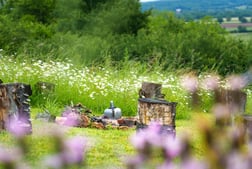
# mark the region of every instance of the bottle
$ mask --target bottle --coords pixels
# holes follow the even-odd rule
[[[105,109],[104,113],[104,117],[106,118],[113,119],[117,119],[121,118],[122,114],[121,109],[114,106],[114,105],[113,101],[110,101],[110,107],[106,109]]]

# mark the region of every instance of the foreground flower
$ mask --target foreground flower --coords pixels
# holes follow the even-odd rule
[[[234,75],[227,77],[227,87],[231,89],[232,90],[240,90],[244,88],[247,84],[247,82],[245,78],[241,76],[237,75]]]
[[[182,76],[181,81],[181,85],[186,91],[187,89],[187,91],[192,93],[197,91],[198,87],[198,80],[196,76],[190,75],[184,75],[186,76]]]
[[[20,118],[20,119],[13,117],[9,118],[9,119],[6,124],[6,128],[8,132],[10,132],[13,136],[17,138],[21,138],[27,135],[27,134],[31,134],[32,130],[32,128],[31,124],[27,122],[27,119],[24,119]]]
[[[4,169],[15,169],[18,165],[20,161],[22,158],[22,154],[18,148],[12,148],[12,149],[1,146],[0,147],[0,166],[3,166]]]
[[[201,84],[203,89],[210,90],[215,90],[219,88],[220,84],[220,77],[216,75],[210,75],[206,77],[202,80]]]
[[[64,156],[66,163],[71,164],[81,164],[83,161],[86,148],[86,139],[82,137],[77,136],[77,137],[72,138],[65,141],[64,142],[65,149],[64,150],[62,154]]]
[[[61,148],[58,153],[50,156],[47,156],[44,161],[44,163],[47,167],[55,169],[68,168],[66,167],[72,168],[70,167],[76,165],[78,166],[83,164],[84,162],[86,146],[86,139],[82,137],[77,136],[72,138],[64,140],[63,141],[61,137],[59,141],[62,141],[60,148]],[[55,138],[58,139],[60,138]]]
[[[174,136],[170,134],[165,132],[161,125],[157,122],[153,122],[146,128],[136,132],[131,138],[131,142],[136,149],[137,151],[137,155],[131,158],[127,158],[126,165],[128,169],[134,169],[141,168],[145,167],[148,162],[152,161],[152,158],[153,152],[159,152],[160,156],[160,158],[162,158],[164,162],[162,165],[158,165],[155,167],[164,168],[172,168],[173,164],[172,165],[172,160],[176,158],[181,153],[183,146],[179,140],[179,139],[174,138]]]

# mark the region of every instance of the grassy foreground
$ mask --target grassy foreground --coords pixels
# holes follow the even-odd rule
[[[64,130],[64,137],[67,138],[75,136],[83,136],[87,138],[87,147],[85,159],[86,159],[85,164],[81,168],[99,169],[106,168],[110,169],[119,168],[125,168],[123,161],[128,157],[134,154],[135,151],[130,141],[130,137],[136,132],[135,129],[123,130],[112,129],[102,130],[90,128],[75,128],[59,126],[53,123],[48,123],[32,119],[34,120],[32,121],[33,127],[33,134],[27,137],[27,144],[29,147],[29,151],[24,159],[28,162],[29,166],[43,169],[43,159],[50,154],[54,154],[57,143],[50,137],[50,133],[55,133],[55,127],[59,127]],[[183,135],[187,134],[191,136],[193,141],[193,147],[197,156],[202,156],[204,151],[201,143],[201,139],[199,134],[198,123],[197,119],[209,121],[211,119],[211,115],[204,113],[194,113],[191,120],[176,120],[176,128],[177,136]],[[14,138],[7,133],[1,133],[0,141],[2,145],[11,147],[16,145],[17,143]]]
[[[158,69],[150,72],[136,63],[128,62],[124,64],[118,69],[105,64],[104,67],[77,67],[69,62],[51,62],[20,60],[15,60],[11,58],[3,57],[0,63],[1,77],[4,82],[22,82],[30,84],[35,90],[35,84],[39,81],[51,82],[55,84],[55,92],[47,94],[39,93],[32,95],[31,99],[33,131],[33,134],[25,138],[25,142],[28,148],[22,158],[33,168],[45,169],[44,163],[46,157],[55,153],[59,147],[59,143],[52,137],[51,133],[55,133],[59,128],[64,130],[64,140],[76,136],[83,136],[87,138],[86,157],[86,165],[77,168],[98,168],[125,168],[123,161],[128,157],[136,153],[130,141],[131,135],[135,133],[135,129],[123,131],[114,129],[102,130],[87,128],[73,128],[58,126],[56,124],[39,122],[41,121],[34,120],[36,113],[47,109],[51,113],[59,116],[63,108],[67,105],[80,102],[92,110],[96,114],[101,114],[108,105],[109,101],[114,100],[115,105],[121,108],[123,112],[123,116],[136,116],[138,91],[143,81],[148,81],[163,84],[162,93],[165,93],[165,100],[178,102],[176,113],[176,127],[177,135],[188,135],[191,137],[193,150],[197,157],[203,157],[205,148],[200,133],[201,125],[211,121],[212,117],[209,112],[212,105],[212,93],[203,89],[201,85],[206,83],[206,81],[210,76],[204,74],[198,77],[199,87],[199,94],[202,102],[199,108],[199,113],[193,113],[190,107],[191,97],[181,85],[181,79],[184,79],[189,88],[194,85],[196,79],[192,79],[169,72],[162,72]],[[17,140],[7,133],[3,131],[0,135],[0,140],[1,144],[8,147],[12,147],[18,144]],[[246,112],[250,113],[252,104],[251,93],[251,87],[245,88],[247,95],[247,101]],[[5,154],[0,152],[0,158]]]

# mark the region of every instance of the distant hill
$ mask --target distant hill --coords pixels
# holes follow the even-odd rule
[[[245,9],[252,8],[252,1],[250,0],[158,0],[160,1],[145,2],[141,2],[142,6],[142,9],[145,10],[152,8],[158,10],[185,11],[203,11],[207,12],[223,10],[241,9]]]

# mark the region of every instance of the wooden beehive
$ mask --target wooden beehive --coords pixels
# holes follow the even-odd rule
[[[152,122],[158,122],[162,125],[167,126],[173,126],[175,127],[176,106],[178,104],[175,102],[168,102],[164,100],[158,100],[147,98],[139,98],[138,101],[138,111],[139,121],[141,124],[148,125]]]
[[[241,90],[229,90],[221,88],[217,90],[215,90],[215,96],[214,101],[215,99],[215,104],[222,104],[227,106],[231,114],[240,114],[238,113],[242,114],[244,113],[246,108],[247,96],[246,92],[245,92]]]
[[[32,93],[31,86],[27,84],[21,83],[1,83],[0,86],[0,130],[5,129],[7,129],[9,125],[12,121],[21,123],[19,127],[23,127],[24,131],[29,135],[32,131],[32,126],[30,118],[30,113],[29,96],[33,94]]]

